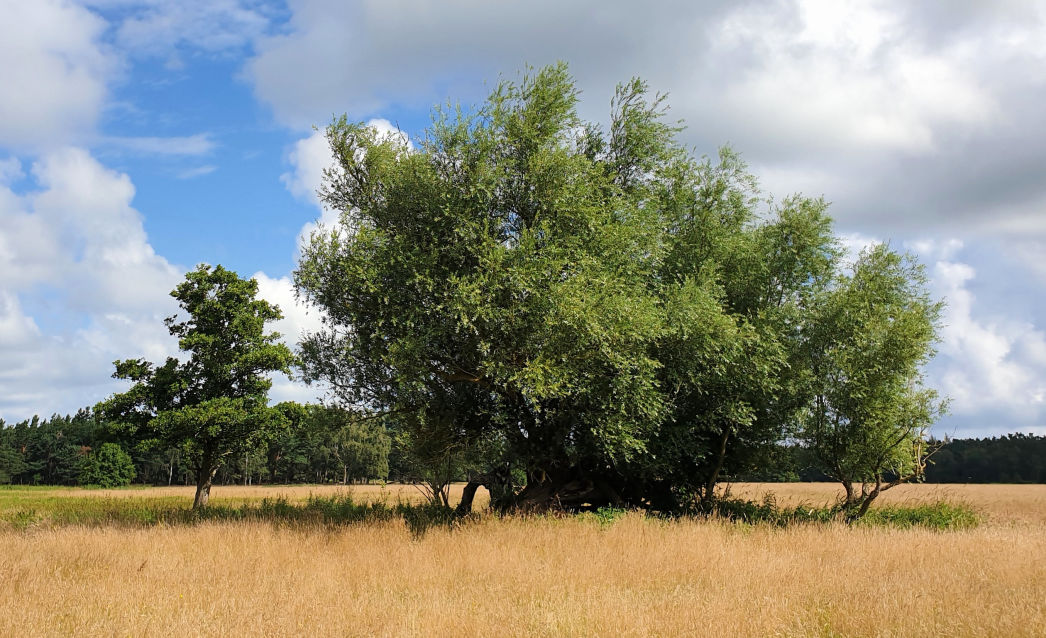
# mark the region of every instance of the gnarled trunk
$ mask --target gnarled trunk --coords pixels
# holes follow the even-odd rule
[[[192,508],[194,510],[198,510],[206,506],[208,502],[211,487],[218,468],[212,467],[210,468],[201,468],[197,473],[197,478],[196,491]]]
[[[480,478],[469,480],[463,490],[462,497],[455,511],[456,515],[463,516],[470,514],[472,510],[474,498],[477,491],[484,483]]]
[[[527,484],[515,499],[515,509],[527,512],[545,512],[550,510],[569,511],[593,510],[607,506],[621,506],[625,503],[618,490],[608,481],[601,477],[589,475],[578,468],[570,468],[564,471],[538,472],[529,472]]]

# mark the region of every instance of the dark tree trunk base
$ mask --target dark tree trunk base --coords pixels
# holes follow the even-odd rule
[[[618,490],[608,481],[599,477],[583,476],[580,471],[572,470],[561,475],[544,474],[537,480],[530,480],[527,485],[515,498],[515,509],[522,512],[533,513],[542,513],[550,511],[590,511],[605,507],[620,507],[626,504]]]

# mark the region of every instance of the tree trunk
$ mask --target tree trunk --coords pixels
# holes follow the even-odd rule
[[[467,483],[463,490],[462,497],[456,509],[457,516],[465,516],[472,512],[473,503],[475,495],[482,482],[478,479],[473,479]]]
[[[845,505],[848,507],[852,505],[855,501],[855,495],[854,490],[853,483],[847,480],[843,480],[842,483],[844,487],[845,495]]]
[[[197,474],[197,483],[194,501],[192,508],[194,511],[206,507],[209,499],[209,494],[217,468],[201,468]]]
[[[527,484],[515,499],[515,509],[526,512],[565,511],[577,511],[596,510],[601,507],[608,506],[619,507],[625,503],[619,492],[607,478],[587,473],[576,467],[560,471],[538,472],[528,472]]]
[[[723,468],[729,435],[729,429],[724,429],[720,439],[716,462],[711,472],[706,481],[701,499],[703,504],[711,503],[714,495],[714,490],[718,480],[718,477]]]
[[[878,487],[865,497],[864,497],[858,510],[858,511],[847,516],[846,521],[848,523],[852,523],[864,516],[867,512],[870,506],[880,493],[880,489]]]

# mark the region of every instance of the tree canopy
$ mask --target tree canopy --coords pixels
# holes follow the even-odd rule
[[[674,509],[710,499],[721,472],[742,470],[779,441],[800,435],[799,424],[817,405],[827,386],[811,378],[828,371],[812,366],[810,334],[822,335],[828,352],[856,334],[828,320],[847,268],[822,199],[793,196],[776,202],[763,194],[739,157],[725,149],[715,159],[697,158],[676,139],[681,126],[667,120],[665,100],[636,78],[617,87],[606,128],[577,115],[578,91],[562,63],[501,83],[477,109],[441,108],[417,148],[342,116],[325,131],[337,165],[326,172],[320,197],[341,216],[338,225],[312,234],[294,275],[300,294],[323,309],[325,325],[301,344],[305,378],[325,381],[348,404],[386,413],[417,442],[438,442],[446,451],[485,450],[473,464],[509,505],[538,508],[595,506],[610,503]],[[885,375],[867,379],[884,397],[919,385],[918,366],[931,354],[934,316],[923,313],[923,326],[896,335],[914,355]],[[923,425],[934,413],[905,410],[883,398],[895,411],[881,416]],[[896,294],[922,298],[921,279],[909,277]],[[864,308],[875,315],[882,300],[869,297]]]

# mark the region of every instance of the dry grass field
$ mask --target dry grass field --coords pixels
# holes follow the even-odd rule
[[[696,520],[662,522],[631,513],[609,524],[594,517],[498,518],[487,516],[454,529],[434,528],[418,538],[399,520],[330,527],[245,521],[135,527],[62,525],[0,526],[0,636],[92,635],[96,636],[858,636],[1046,636],[1046,486],[919,486],[891,492],[888,499],[911,504],[955,499],[982,512],[984,524],[960,531],[810,524],[779,527]],[[43,504],[68,499],[180,499],[187,506],[192,494],[183,488],[111,491],[33,490],[30,497]],[[342,492],[343,487],[215,487],[212,503],[246,502],[279,495],[291,501]],[[779,503],[812,504],[835,495],[832,485],[731,485],[731,495],[759,498],[771,489]],[[412,487],[348,487],[356,500],[415,498]],[[18,490],[0,490],[0,511],[18,506]]]

